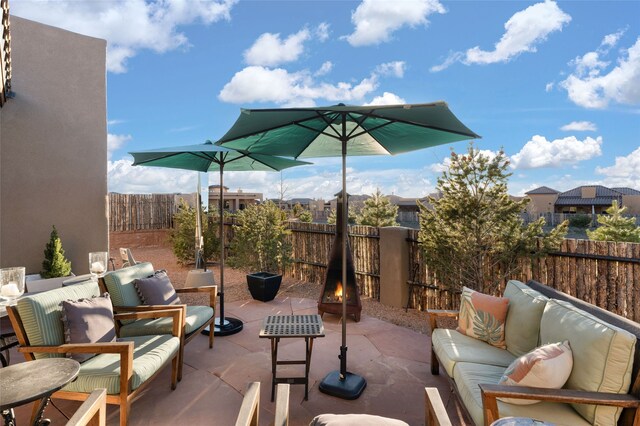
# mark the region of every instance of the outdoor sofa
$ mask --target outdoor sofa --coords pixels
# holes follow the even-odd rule
[[[450,329],[438,328],[437,319],[441,317],[457,318],[458,311],[428,311],[432,333],[431,340],[431,373],[437,376],[441,368],[447,374],[461,404],[476,425],[488,425],[500,417],[526,417],[568,426],[595,425],[640,425],[640,325],[534,281],[525,284],[512,280],[507,284],[504,295],[509,301],[505,325],[505,350]],[[518,386],[497,385],[506,368],[518,357],[541,345],[569,340],[574,362],[568,380],[562,389],[546,389]],[[525,399],[541,401],[530,405],[518,405],[500,401],[504,398]]]

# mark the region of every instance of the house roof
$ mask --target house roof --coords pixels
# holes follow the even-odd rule
[[[529,195],[532,194],[559,194],[560,192],[551,188],[544,186],[542,186],[527,192],[525,194]]]
[[[559,194],[558,198],[576,197],[582,198],[582,189],[586,187],[595,187],[596,191],[596,198],[603,197],[608,197],[613,198],[618,197],[622,194],[615,190],[599,185],[590,185],[588,186],[582,186],[574,188],[568,191],[563,192]]]
[[[598,185],[592,186],[583,186],[577,187],[559,194],[555,204],[558,205],[597,205],[610,206],[613,200],[620,200],[622,193],[613,189]],[[582,198],[582,189],[586,187],[595,188],[595,197],[591,198]]]
[[[612,189],[621,193],[625,195],[640,195],[640,191],[627,187],[614,187],[616,188],[612,188]]]

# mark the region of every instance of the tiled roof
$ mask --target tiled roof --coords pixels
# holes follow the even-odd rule
[[[626,187],[615,187],[617,188],[612,188],[612,189],[621,193],[625,195],[640,195],[640,191],[638,191],[638,190]]]
[[[557,194],[560,192],[558,191],[553,189],[545,186],[540,187],[532,190],[525,193],[525,194],[529,195],[530,194]]]
[[[603,197],[609,197],[612,199],[620,196],[621,195],[618,191],[599,185],[595,185],[593,186],[585,186],[587,187],[595,187],[596,191],[596,198]],[[575,197],[582,198],[582,189],[584,186],[580,186],[559,194],[558,199],[569,197]]]
[[[600,197],[592,198],[570,197],[565,197],[556,199],[555,205],[558,206],[567,205],[571,206],[582,205],[598,205],[609,206],[612,204],[612,200],[619,198],[617,197]]]

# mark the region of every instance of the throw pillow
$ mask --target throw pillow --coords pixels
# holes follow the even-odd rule
[[[86,343],[109,342],[115,341],[116,337],[112,305],[108,292],[102,296],[82,299],[74,301],[68,300],[61,302],[63,327],[64,327],[65,343]],[[97,354],[84,354],[75,353],[66,355],[79,362],[83,362]]]
[[[526,386],[553,389],[558,389],[562,388],[568,379],[571,373],[573,365],[573,358],[571,349],[568,341],[545,345],[535,349],[513,361],[505,371],[498,384],[521,386]],[[537,400],[515,399],[500,398],[502,401],[519,405],[528,405],[537,403]]]
[[[473,290],[463,286],[457,331],[463,334],[486,342],[494,346],[501,348],[506,348],[505,339],[505,321],[508,309],[509,300],[506,298],[490,296]]]
[[[145,278],[135,280],[134,284],[144,305],[168,305],[181,304],[180,298],[177,295],[165,271],[156,271],[152,276]]]
[[[315,417],[308,426],[360,426],[364,425],[371,426],[408,426],[408,424],[403,421],[379,416],[363,414],[345,414],[341,415],[331,414],[323,414]]]

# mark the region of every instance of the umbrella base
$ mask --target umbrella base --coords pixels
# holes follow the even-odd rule
[[[323,393],[343,399],[352,400],[359,398],[367,384],[364,378],[355,374],[347,372],[345,378],[341,380],[339,371],[332,371],[319,383],[319,390]]]
[[[238,319],[229,317],[225,317],[224,325],[220,327],[220,319],[216,318],[215,322],[214,333],[215,336],[225,336],[235,334],[239,332],[243,329],[243,322]],[[205,335],[210,335],[210,327],[206,327],[201,333]]]

